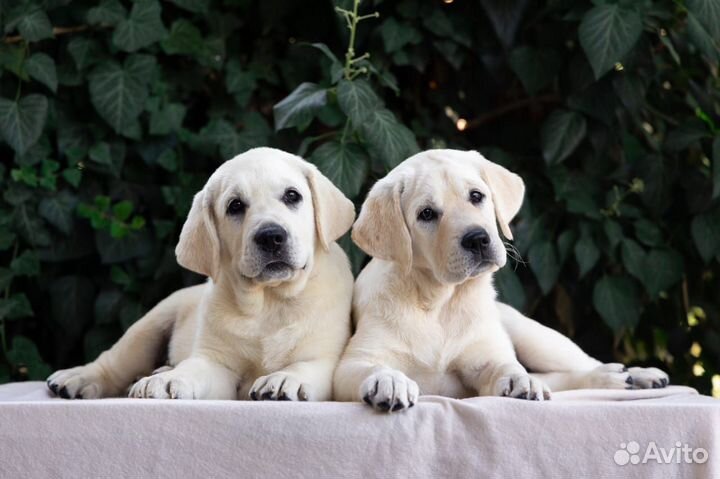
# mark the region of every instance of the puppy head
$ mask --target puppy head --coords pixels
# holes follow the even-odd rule
[[[505,238],[512,239],[509,223],[521,207],[525,187],[520,177],[502,167],[487,160],[475,151],[430,150],[409,158],[372,187],[353,229],[353,239],[359,247],[372,256],[382,259],[398,262],[407,272],[413,267],[424,268],[432,271],[438,281],[445,283],[459,283],[469,278],[497,270],[506,264],[506,252],[498,230],[498,224]]]
[[[273,285],[307,277],[312,268],[316,247],[327,250],[332,242],[341,236],[350,228],[355,216],[353,204],[326,178],[314,166],[291,154],[270,148],[256,148],[227,161],[213,173],[205,186],[195,197],[176,249],[177,262],[183,267],[218,280],[219,275],[225,271],[253,283]]]

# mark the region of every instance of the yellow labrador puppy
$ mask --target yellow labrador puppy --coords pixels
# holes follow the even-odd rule
[[[354,205],[314,166],[293,155],[270,148],[256,148],[223,163],[195,197],[175,251],[181,266],[210,278],[205,284],[183,289],[166,298],[131,327],[114,346],[87,365],[54,373],[47,381],[51,390],[66,398],[92,398],[125,395],[136,377],[149,375],[165,356],[170,366],[135,382],[128,395],[139,398],[226,399],[329,400],[332,392],[332,373],[350,334],[350,313],[353,279],[347,257],[335,241],[349,229],[355,217]]]
[[[421,392],[456,397],[479,395],[507,396],[536,400],[549,399],[551,387],[557,390],[587,387],[627,388],[634,382],[636,387],[660,387],[667,384],[667,375],[656,369],[632,368],[629,373],[621,364],[604,365],[588,356],[566,337],[525,317],[509,306],[497,302],[492,274],[506,264],[506,253],[497,225],[508,240],[513,238],[508,224],[521,207],[525,188],[521,178],[473,151],[431,150],[410,157],[371,189],[351,235],[359,247],[374,257],[356,280],[352,313],[357,328],[335,373],[334,388],[336,400],[363,400],[375,408],[386,411],[411,407]],[[526,368],[546,374],[530,375]]]

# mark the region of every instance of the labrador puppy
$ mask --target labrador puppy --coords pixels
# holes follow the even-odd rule
[[[50,389],[65,398],[94,398],[125,395],[138,398],[217,399],[328,400],[331,396],[333,371],[350,334],[350,313],[353,278],[347,257],[335,240],[348,231],[355,217],[354,206],[316,167],[289,153],[269,148],[256,148],[227,161],[212,174],[204,188],[195,196],[176,249],[178,264],[210,278],[206,283],[174,292],[131,326],[116,344],[87,365],[56,372],[47,381]],[[169,366],[149,375],[165,356]]]
[[[549,399],[551,387],[556,390],[589,387],[659,387],[667,384],[667,376],[660,370],[636,368],[627,371],[621,364],[604,365],[586,355],[571,340],[518,313],[511,307],[497,302],[492,274],[506,264],[506,251],[497,226],[505,238],[512,239],[509,223],[521,207],[525,188],[521,178],[473,151],[430,150],[409,158],[372,187],[353,230],[353,241],[373,258],[354,284],[353,314],[356,330],[335,372],[334,389],[336,400],[363,400],[378,410],[393,411],[413,406],[421,392],[461,398],[476,395],[493,395],[535,400]],[[526,368],[546,374],[530,375]]]

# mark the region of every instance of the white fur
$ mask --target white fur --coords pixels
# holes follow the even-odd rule
[[[89,398],[124,395],[137,376],[144,376],[129,389],[130,397],[194,399],[229,399],[254,397],[258,399],[327,400],[331,398],[332,372],[350,333],[350,310],[353,279],[346,255],[334,241],[348,230],[354,218],[354,206],[313,166],[288,153],[268,148],[258,148],[247,152],[221,165],[195,199],[176,249],[179,264],[211,277],[207,283],[175,292],[135,323],[111,349],[101,354],[96,361],[80,367],[57,372],[48,379],[50,387],[68,397]],[[291,266],[279,273],[264,270],[265,261],[252,239],[256,230],[269,222],[283,226],[288,232],[287,262]],[[242,217],[226,215],[227,204],[234,198],[242,198],[248,205]],[[292,209],[281,200],[288,186],[296,189],[304,199]],[[164,353],[164,339],[168,340],[167,355],[169,367],[150,375]]]
[[[357,328],[334,375],[334,393],[337,400],[363,400],[379,410],[397,410],[414,405],[418,393],[462,397],[477,395],[496,395],[541,400],[550,398],[550,385],[557,390],[579,387],[629,387],[629,375],[622,365],[604,365],[588,356],[566,337],[525,317],[509,306],[497,302],[491,275],[506,263],[506,256],[497,225],[507,238],[512,237],[508,224],[520,208],[524,191],[522,180],[516,175],[482,157],[479,153],[450,150],[429,150],[406,160],[372,188],[353,229],[353,240],[373,258],[356,280],[353,302],[353,318]],[[489,235],[491,264],[480,267],[459,245],[463,234],[473,228],[483,228]],[[428,204],[442,212],[438,220],[430,224],[418,220],[417,215]],[[468,196],[471,189],[485,193],[485,200],[477,205],[470,204]],[[663,377],[645,373],[644,386]],[[531,369],[548,375],[528,374],[526,367]]]

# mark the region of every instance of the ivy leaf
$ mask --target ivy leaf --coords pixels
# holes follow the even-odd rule
[[[199,29],[190,22],[184,19],[179,19],[172,24],[169,34],[161,43],[162,48],[165,53],[172,55],[176,54],[193,56],[199,54],[202,50],[204,46],[203,38]]]
[[[581,46],[585,52],[591,65],[596,79],[601,77],[614,66],[615,62],[620,62],[636,43],[642,32],[642,21],[640,15],[634,10],[625,8],[618,4],[602,4],[594,7],[584,15],[580,24],[578,33]]]
[[[161,15],[161,8],[160,3],[156,0],[139,0],[135,2],[128,18],[121,21],[117,26],[112,37],[113,44],[121,50],[128,52],[133,52],[150,45],[166,37],[167,31],[162,22]]]
[[[136,119],[143,109],[147,91],[143,81],[136,75],[114,61],[106,61],[97,66],[89,76],[89,86],[91,101],[93,105],[102,118],[117,132],[121,132],[130,122]]]
[[[519,310],[524,308],[526,301],[526,295],[522,284],[515,273],[512,268],[506,266],[498,271],[493,278],[499,294],[499,300],[504,303],[508,304]]]
[[[555,110],[545,121],[541,130],[541,139],[543,156],[547,164],[551,165],[560,163],[573,153],[585,136],[587,127],[585,118],[580,114],[575,112],[564,110]]]
[[[78,70],[82,71],[98,62],[102,57],[102,50],[98,41],[87,37],[75,37],[68,44],[67,49],[71,56]]]
[[[700,49],[707,56],[714,61],[716,61],[720,52],[720,48],[717,41],[713,38],[706,27],[697,16],[690,11],[687,15],[687,29],[688,35],[694,45]]]
[[[0,135],[18,154],[22,154],[30,148],[39,138],[44,128],[48,109],[48,102],[46,97],[38,94],[30,94],[17,101],[11,101],[0,97]]]
[[[400,23],[395,18],[391,17],[383,21],[380,27],[380,32],[386,52],[391,53],[398,51],[408,44],[415,44],[420,42],[422,38],[419,31],[414,27],[407,23]]]
[[[508,59],[510,66],[522,83],[526,91],[529,95],[533,95],[550,83],[556,75],[561,63],[561,59],[557,52],[547,49],[540,49],[524,46],[516,49],[512,51]]]
[[[552,290],[556,283],[560,270],[560,266],[557,255],[555,245],[549,241],[542,241],[530,247],[528,256],[530,267],[534,274],[542,291],[543,295],[547,295]]]
[[[687,0],[687,9],[692,13],[705,28],[711,38],[716,44],[717,49],[717,42],[720,41],[720,4],[715,0]]]
[[[41,216],[54,226],[67,235],[71,234],[74,220],[74,213],[77,203],[77,199],[67,191],[62,191],[58,193],[42,199],[40,202],[38,210]],[[79,170],[70,170],[79,172]]]
[[[31,380],[44,380],[50,375],[52,371],[42,358],[35,344],[29,339],[20,335],[16,335],[13,339],[11,348],[7,354],[8,359],[15,367],[24,366],[27,370],[27,378]]]
[[[240,107],[245,107],[257,85],[256,76],[254,72],[245,70],[241,67],[240,62],[234,60],[228,62],[226,68],[225,83],[227,91],[233,94],[236,101]]]
[[[40,272],[40,265],[36,254],[31,250],[25,250],[24,252],[11,261],[10,267],[15,276],[37,276]]]
[[[648,255],[646,259],[645,278],[644,284],[648,293],[652,298],[656,298],[662,292],[673,286],[681,280],[684,272],[684,262],[682,256],[676,251],[666,248],[661,249],[653,249]]]
[[[185,106],[179,103],[170,103],[157,111],[151,113],[149,129],[150,134],[155,135],[166,135],[171,132],[180,130],[187,110]]]
[[[46,86],[55,93],[58,85],[55,63],[50,56],[43,53],[35,53],[26,61],[25,66],[27,72],[30,77],[38,81]]]
[[[314,151],[310,159],[330,181],[334,183],[343,193],[351,199],[357,197],[367,177],[369,160],[365,152],[359,145],[352,143],[343,143],[332,141],[323,144]]]
[[[6,299],[4,298],[0,299],[0,318],[8,320],[13,320],[33,316],[33,311],[29,301],[24,293],[16,293]]]
[[[87,17],[88,23],[95,25],[103,25],[114,26],[125,20],[127,13],[126,9],[122,5],[119,0],[102,0],[99,5],[88,10]]]
[[[634,281],[624,276],[604,276],[595,285],[593,292],[593,305],[608,326],[617,333],[624,329],[632,329],[637,325],[642,308],[639,298],[639,291]]]
[[[720,195],[720,138],[716,138],[713,144],[713,153],[712,151],[713,159],[713,168],[712,173],[713,181],[712,200],[717,199]]]
[[[49,19],[43,8],[37,5],[31,3],[27,3],[16,8],[10,11],[7,17],[5,31],[6,33],[16,28],[25,41],[30,42],[34,42],[53,37],[53,29]]]
[[[174,4],[181,8],[194,13],[203,13],[207,12],[209,5],[209,0],[171,0]]]
[[[341,109],[348,117],[356,128],[361,126],[368,118],[371,114],[381,106],[381,102],[367,81],[357,79],[352,81],[348,80],[341,80],[337,88],[337,93],[338,103]]]
[[[512,44],[518,27],[523,16],[528,0],[481,0],[481,4],[488,16],[498,38],[506,49]]]
[[[274,105],[273,110],[276,131],[286,128],[303,126],[309,122],[316,111],[326,104],[327,100],[327,90],[314,83],[306,82],[301,84],[289,95],[278,103]]]
[[[691,233],[698,251],[703,260],[707,265],[720,251],[720,207],[714,210],[695,216],[691,224]]]
[[[386,109],[380,109],[372,112],[367,121],[362,124],[360,128],[369,146],[372,155],[390,170],[401,162],[419,151],[418,145],[413,132],[397,121],[393,113]]]
[[[600,250],[599,250],[590,234],[583,234],[580,239],[576,244],[574,248],[575,257],[579,266],[579,273],[580,279],[593,269],[600,257]]]

